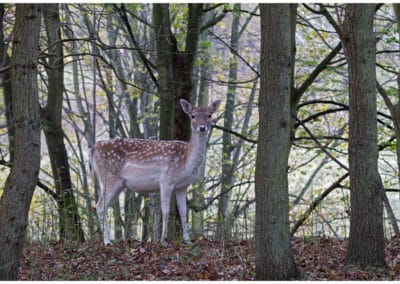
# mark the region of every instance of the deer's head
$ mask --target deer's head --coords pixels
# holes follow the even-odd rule
[[[181,98],[180,103],[183,111],[188,115],[191,120],[191,129],[196,133],[203,134],[207,134],[211,127],[213,121],[212,118],[212,114],[216,112],[220,105],[221,101],[217,100],[211,103],[209,107],[197,107],[193,108],[193,106],[187,101]]]

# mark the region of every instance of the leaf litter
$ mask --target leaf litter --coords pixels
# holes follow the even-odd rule
[[[74,242],[51,242],[46,244],[39,242],[30,242],[25,244],[21,259],[21,269],[17,280],[169,280],[255,280],[255,246],[253,241],[217,241],[204,239],[195,241],[190,245],[186,245],[178,241],[174,241],[167,244],[153,243],[128,240],[117,242],[105,247],[101,242],[94,241],[78,244]],[[329,238],[294,238],[292,242],[293,254],[295,261],[305,280],[400,280],[400,238],[394,238],[386,244],[385,250],[388,267],[386,271],[381,270],[369,271],[346,267],[345,258],[347,241]]]

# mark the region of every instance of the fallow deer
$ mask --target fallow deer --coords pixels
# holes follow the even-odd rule
[[[164,141],[128,138],[119,138],[98,142],[91,149],[90,161],[93,173],[97,176],[102,189],[101,194],[96,205],[96,210],[103,224],[103,240],[105,244],[110,243],[109,229],[106,220],[106,212],[111,204],[125,188],[141,193],[148,193],[160,190],[160,196],[162,215],[162,230],[161,241],[165,242],[167,234],[168,214],[169,216],[171,195],[174,190],[183,230],[183,238],[184,242],[190,242],[187,224],[187,212],[186,195],[187,189],[199,175],[202,164],[205,158],[207,141],[212,122],[212,114],[219,110],[220,100],[215,101],[208,107],[199,107],[193,108],[191,104],[185,100],[181,99],[180,104],[184,112],[191,118],[191,137],[189,142],[177,141]]]

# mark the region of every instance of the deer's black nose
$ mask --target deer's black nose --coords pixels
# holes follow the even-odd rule
[[[202,132],[205,132],[207,128],[205,127],[207,126],[202,125],[198,127],[200,128],[198,129]]]

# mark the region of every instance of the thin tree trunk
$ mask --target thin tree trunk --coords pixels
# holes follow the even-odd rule
[[[89,191],[88,173],[86,168],[87,164],[84,158],[81,138],[76,140],[79,156],[78,156],[82,182],[82,189],[85,202],[88,219],[88,223],[90,239],[92,239],[99,235],[100,231],[100,227],[96,229],[97,222],[95,221],[96,217],[92,209],[91,193]],[[78,127],[74,127],[76,137],[83,136],[90,149],[91,143],[91,128],[90,121],[88,118],[88,112],[84,110],[79,83],[79,73],[78,62],[79,58],[73,55],[72,66],[73,87],[72,90],[77,106],[79,113],[82,118],[82,122],[84,126],[83,133],[80,132]],[[65,36],[69,39],[73,39],[75,38],[72,30],[71,16],[67,5],[63,4],[62,6],[65,14],[66,23],[68,27],[63,30]],[[78,49],[75,41],[71,40],[71,54],[78,54]],[[71,108],[70,101],[67,99],[66,101]],[[75,121],[71,122],[75,124]]]
[[[203,80],[207,75],[211,73],[212,65],[206,60],[199,66],[199,71],[200,77],[198,85],[197,104],[199,106],[205,106],[209,105],[209,86],[210,84],[208,80]],[[192,200],[194,207],[200,207],[204,202],[205,178],[205,163],[202,167],[200,176],[194,183],[191,188]],[[194,239],[198,239],[204,236],[204,210],[190,210],[191,218],[191,237]],[[207,58],[211,55],[208,49],[203,52],[203,56]],[[201,34],[201,41],[207,41],[207,34]],[[194,96],[192,98],[192,102],[195,99]]]
[[[47,105],[41,111],[41,116],[42,124],[47,144],[56,192],[58,196],[57,200],[59,216],[60,238],[64,238],[71,240],[84,241],[84,235],[79,216],[77,204],[73,191],[67,152],[64,142],[64,132],[62,126],[62,109],[64,85],[64,78],[63,47],[61,41],[61,24],[59,16],[59,9],[58,4],[48,4],[43,6],[43,14],[46,30],[50,55],[48,61],[50,68],[47,69],[48,79],[48,98]]]
[[[151,75],[147,72],[143,72],[141,75],[142,80],[139,81],[143,82],[149,91],[143,91],[141,94],[141,104],[142,113],[147,114],[144,118],[143,125],[143,136],[145,139],[149,139],[157,137],[158,126],[157,125],[157,117],[155,114],[154,96],[153,93],[155,88],[154,84],[148,84],[151,80]],[[151,209],[150,198],[144,197],[143,200],[143,211],[142,218],[143,216],[142,229],[142,240],[145,241],[149,240],[151,237],[151,213],[152,213]],[[146,25],[144,27],[144,37],[143,42],[150,42],[149,48],[155,50],[155,42],[148,39],[150,38],[154,38],[154,29],[148,29]],[[149,59],[153,62],[155,62],[154,54],[153,52]]]
[[[232,152],[234,148],[230,132],[224,131],[223,134],[222,157],[221,195],[218,201],[217,224],[216,237],[219,239],[231,239],[231,229],[228,225],[233,223],[228,220],[230,217],[229,210],[229,206],[233,181],[234,167],[232,159]],[[228,86],[227,98],[225,108],[224,128],[231,130],[233,125],[233,115],[235,104],[236,84],[234,83]],[[231,40],[230,45],[232,49],[237,52],[239,43],[239,33],[240,13],[238,12],[241,8],[241,4],[234,4],[234,10],[231,31]],[[229,77],[229,82],[236,82],[238,70],[238,61],[235,54],[231,54],[230,60]]]
[[[144,203],[143,208],[143,216],[142,233],[141,240],[144,241],[149,241],[147,240],[151,239],[151,207],[149,203],[150,198],[143,198]]]
[[[12,123],[13,119],[12,93],[11,84],[11,71],[6,71],[0,74],[2,83],[4,101],[6,121],[7,123],[7,132],[9,147],[9,160],[11,164],[13,163],[15,146],[14,145],[14,128]],[[0,67],[7,67],[10,63],[10,58],[8,54],[7,47],[5,43],[4,32],[4,23],[5,4],[0,4]]]
[[[396,141],[400,141],[400,116],[399,101],[394,106],[384,88],[380,85],[378,80],[376,84],[379,92],[383,98],[389,110],[392,117],[393,122]],[[383,201],[391,224],[394,232],[396,236],[400,236],[400,231],[398,226],[397,221],[390,203],[385,190],[382,193],[383,197]],[[396,147],[397,163],[398,169],[400,169],[400,143],[396,143]],[[398,179],[400,182],[400,175],[398,175]],[[399,95],[400,98],[400,92]]]

